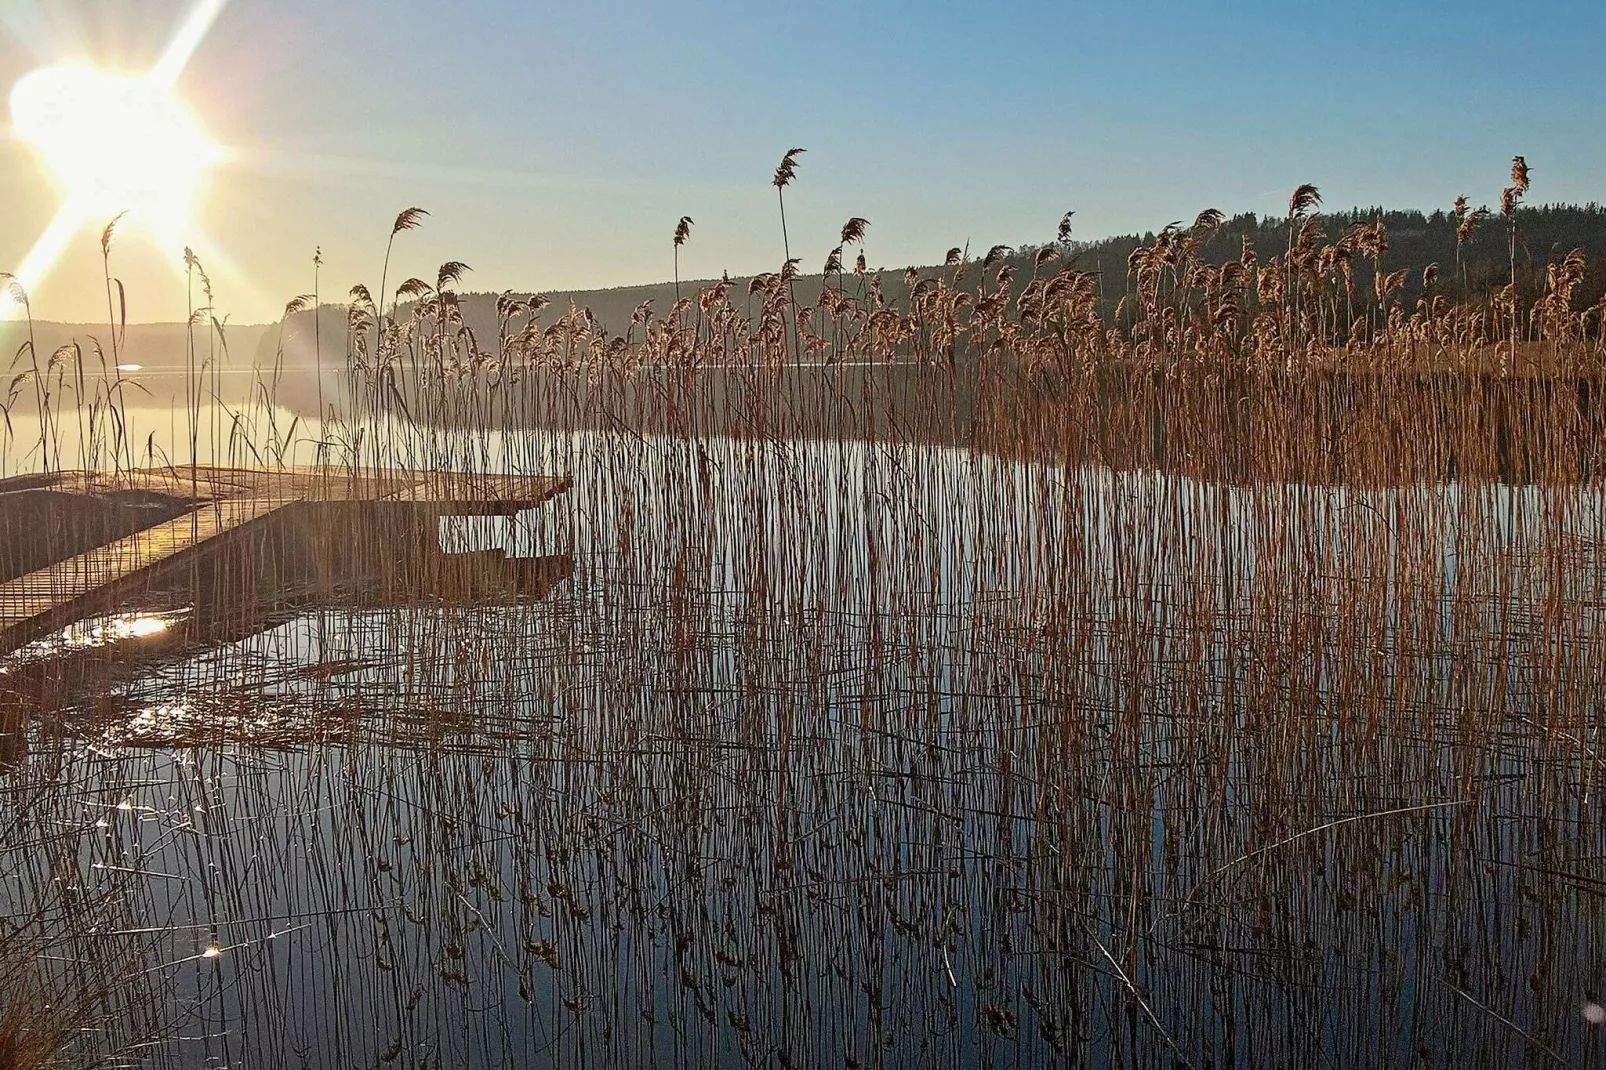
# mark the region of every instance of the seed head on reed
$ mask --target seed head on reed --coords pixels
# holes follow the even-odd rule
[[[1583,248],[1575,247],[1564,258],[1561,271],[1564,284],[1570,289],[1583,281],[1587,267],[1587,254]]]
[[[1072,218],[1075,214],[1075,210],[1068,210],[1062,216],[1058,224],[1056,241],[1064,243],[1069,241],[1072,233]]]
[[[101,244],[103,255],[108,255],[112,242],[120,223],[126,215],[126,211],[119,213],[105,225],[101,237]],[[193,256],[187,248],[186,256]]]
[[[982,266],[984,270],[988,269],[1003,259],[1008,253],[1012,251],[1010,247],[1001,244],[996,245],[989,249],[983,259]]]
[[[435,289],[439,291],[445,290],[449,286],[454,286],[460,283],[463,276],[472,270],[468,265],[457,261],[450,261],[441,265],[438,274]]]
[[[828,275],[840,273],[843,267],[842,260],[843,247],[839,245],[830,252],[824,265],[823,274]]]
[[[674,273],[675,289],[677,300],[680,296],[680,285],[678,259],[679,251],[688,239],[693,222],[691,216],[683,215],[679,220],[675,229],[673,238],[674,256]]]
[[[1475,234],[1478,227],[1491,216],[1490,210],[1485,206],[1481,206],[1466,215],[1457,228],[1457,244],[1464,244],[1470,241]]]
[[[1465,195],[1458,195],[1455,199],[1453,206],[1451,215],[1458,228],[1466,219],[1469,211],[1468,200]]]
[[[301,312],[312,306],[316,299],[312,294],[303,294],[294,298],[286,304],[283,315],[287,318]]]
[[[1302,184],[1295,189],[1290,197],[1288,215],[1289,219],[1301,217],[1320,205],[1321,199],[1318,188],[1311,184]]]
[[[1402,287],[1405,281],[1407,272],[1403,269],[1386,274],[1379,272],[1374,277],[1374,284],[1375,296],[1380,304],[1386,303],[1393,293]]]
[[[392,237],[402,232],[418,228],[422,223],[423,219],[430,214],[426,210],[416,207],[410,207],[399,213],[394,222],[391,233]]]
[[[1225,217],[1220,210],[1213,208],[1208,208],[1198,214],[1191,228],[1191,232],[1203,238],[1218,231]]]
[[[869,223],[865,218],[855,216],[849,219],[842,228],[840,236],[840,243],[844,246],[849,244],[862,243],[868,227]]]
[[[1355,246],[1359,251],[1375,260],[1389,249],[1386,229],[1380,217],[1369,225],[1363,225],[1354,231]]]
[[[797,157],[807,150],[793,147],[786,152],[776,169],[772,182],[777,189],[783,189],[792,182],[796,175]]]
[[[1293,246],[1293,255],[1298,259],[1304,259],[1311,256],[1325,237],[1318,217],[1306,217],[1300,224]]]
[[[1530,183],[1529,177],[1530,171],[1525,159],[1521,154],[1513,157],[1511,168],[1511,184],[1518,194],[1527,194]]]

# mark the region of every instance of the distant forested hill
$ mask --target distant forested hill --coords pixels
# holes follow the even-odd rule
[[[1383,271],[1407,270],[1405,294],[1408,307],[1421,294],[1424,268],[1438,265],[1438,292],[1459,299],[1481,299],[1512,280],[1512,230],[1494,211],[1457,250],[1457,224],[1448,211],[1388,210],[1380,208],[1355,208],[1319,216],[1323,243],[1334,243],[1355,223],[1383,222],[1389,245],[1382,258]],[[1530,302],[1543,292],[1545,265],[1562,259],[1572,248],[1582,248],[1591,260],[1588,278],[1578,295],[1588,304],[1599,299],[1606,285],[1606,208],[1593,203],[1583,206],[1552,205],[1520,208],[1516,218],[1516,276],[1520,294]],[[1231,217],[1203,244],[1204,257],[1213,263],[1239,258],[1247,238],[1262,265],[1273,256],[1286,254],[1290,238],[1288,221],[1246,213]],[[1156,235],[1152,232],[1073,244],[1069,255],[1080,269],[1101,272],[1107,315],[1125,291],[1127,258],[1137,247],[1154,244]],[[1373,264],[1365,257],[1354,258],[1356,290],[1363,295],[1372,291]]]
[[[1497,213],[1490,215],[1457,250],[1457,225],[1448,211],[1390,210],[1379,208],[1356,208],[1320,215],[1321,242],[1334,243],[1355,223],[1383,222],[1389,244],[1381,259],[1384,272],[1407,270],[1404,296],[1408,307],[1421,294],[1425,267],[1438,266],[1438,292],[1459,300],[1480,300],[1512,280],[1512,231]],[[1591,264],[1578,296],[1588,304],[1598,300],[1606,286],[1606,207],[1591,205],[1523,207],[1518,213],[1515,250],[1516,276],[1521,297],[1529,303],[1543,292],[1545,267],[1574,248],[1583,248]],[[666,314],[677,298],[673,283],[660,283],[599,290],[545,292],[551,300],[549,319],[573,306],[590,310],[598,322],[615,334],[629,328],[631,313],[644,301],[651,301],[657,317]],[[1128,288],[1127,261],[1134,249],[1155,243],[1155,232],[1085,242],[1071,241],[1060,247],[1060,259],[1099,276],[1105,316],[1109,317]],[[1228,218],[1203,244],[1204,257],[1213,263],[1241,257],[1247,237],[1261,265],[1286,252],[1289,241],[1288,221],[1246,213]],[[481,337],[495,338],[494,294],[467,293],[462,298],[467,320]],[[820,249],[804,259],[795,289],[797,301],[805,306],[817,300],[823,279],[818,272],[829,249]],[[1022,245],[1004,259],[1015,271],[1016,289],[1033,274],[1038,245]],[[906,298],[905,265],[881,265],[883,291],[889,300],[899,304]],[[1372,292],[1373,261],[1356,255],[1352,264],[1358,298]],[[974,287],[985,248],[971,247],[966,281]],[[326,310],[325,337],[341,337],[344,319]],[[739,306],[745,298],[749,276],[731,278],[733,298]],[[680,295],[689,296],[718,280],[683,280]],[[953,274],[950,266],[916,266],[918,275]],[[850,269],[842,284],[852,292],[860,285],[851,273],[852,247],[844,256]],[[277,336],[269,335],[262,342],[270,349]],[[1055,263],[1044,264],[1040,273],[1055,271]]]

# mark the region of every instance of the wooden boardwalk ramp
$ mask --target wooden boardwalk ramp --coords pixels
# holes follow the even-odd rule
[[[51,494],[85,499],[137,495],[143,500],[171,501],[188,507],[183,513],[0,584],[0,656],[137,595],[157,571],[180,568],[195,555],[221,547],[273,518],[294,515],[316,519],[325,512],[344,524],[368,502],[383,524],[391,524],[401,513],[410,524],[425,526],[446,515],[510,515],[542,504],[569,489],[568,478],[495,476],[447,472],[305,468],[274,470],[184,468],[123,473],[115,477],[77,472],[0,481],[0,505],[11,494]],[[17,538],[18,524],[8,529]]]

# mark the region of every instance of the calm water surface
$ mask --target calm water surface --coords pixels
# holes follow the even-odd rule
[[[447,522],[446,548],[557,558],[566,576],[541,599],[500,604],[312,607],[241,640],[151,660],[34,718],[27,754],[4,775],[0,903],[14,939],[42,942],[51,974],[110,985],[81,1046],[118,1066],[1345,1066],[1602,1065],[1604,1037],[1581,1014],[1606,985],[1606,834],[1601,819],[1602,495],[1591,488],[1246,488],[1196,483],[1159,473],[1069,469],[944,449],[836,443],[528,436],[468,459],[494,467],[574,472],[573,494],[516,522]]]

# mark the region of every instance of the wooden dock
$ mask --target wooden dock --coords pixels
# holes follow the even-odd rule
[[[308,468],[261,470],[204,467],[137,471],[112,477],[80,472],[0,481],[0,505],[11,495],[50,495],[53,501],[126,500],[171,504],[163,516],[182,508],[184,512],[0,584],[0,656],[90,616],[107,611],[139,593],[156,579],[189,568],[197,559],[248,544],[251,534],[269,525],[290,523],[301,529],[324,527],[349,532],[365,525],[395,537],[397,549],[414,553],[435,537],[435,527],[442,516],[509,516],[540,505],[570,489],[568,478],[497,476],[450,472]],[[305,548],[313,544],[304,538],[297,545]],[[13,517],[12,537],[19,529]]]

